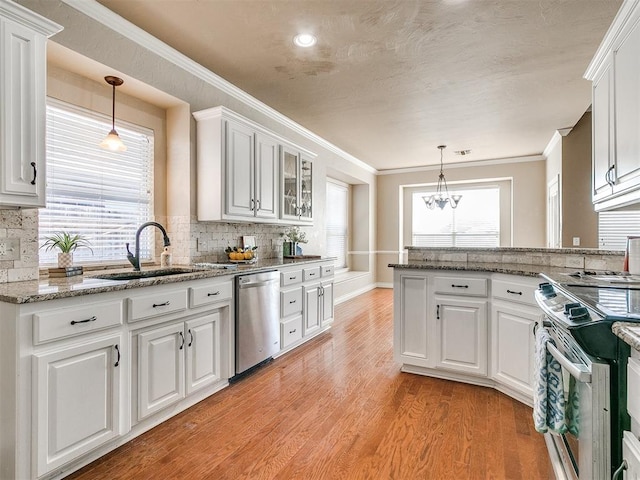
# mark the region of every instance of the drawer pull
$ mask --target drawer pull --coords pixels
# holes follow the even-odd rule
[[[35,162],[31,162],[30,164],[33,169],[33,178],[30,183],[32,184],[30,185],[35,185],[36,183],[37,173],[36,164]]]
[[[294,329],[288,332],[290,333],[288,334],[292,334],[296,332],[297,330],[298,329]]]
[[[291,276],[290,275],[289,280],[294,280],[298,277],[294,276]]]
[[[121,357],[120,349],[118,344],[115,344],[114,347],[117,353],[117,359],[114,365],[114,367],[118,367]]]
[[[469,288],[469,285],[460,285],[452,284],[451,287],[454,288]]]
[[[69,323],[72,325],[81,324],[95,321],[97,320],[97,316],[93,316],[89,318],[84,320],[78,321],[73,320]]]
[[[192,329],[188,329],[188,333],[190,337],[190,341],[189,342],[188,347],[191,347],[193,343],[193,334],[191,330]]]
[[[216,296],[220,294],[220,291],[217,291],[213,293],[208,293],[207,295],[208,297],[212,296]]]
[[[523,293],[524,292],[518,291],[514,291],[507,289],[507,293],[517,295],[522,295]]]
[[[185,340],[184,336],[182,332],[179,332],[179,335],[181,339],[181,344],[179,348],[181,350],[182,350],[185,344]]]
[[[436,319],[440,320],[440,305],[437,305],[436,314]]]
[[[309,276],[312,277],[316,275],[315,271],[314,273],[309,273]]]
[[[152,307],[154,308],[159,307],[166,306],[170,305],[170,301],[166,301],[166,302],[158,304],[153,304]]]
[[[289,304],[293,304],[296,303],[296,300],[291,300],[293,301],[289,301]]]

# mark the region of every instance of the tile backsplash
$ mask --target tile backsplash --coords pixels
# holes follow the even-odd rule
[[[0,243],[4,243],[5,254],[0,256],[0,283],[14,282],[28,280],[37,280],[39,275],[38,262],[38,209],[0,209]]]

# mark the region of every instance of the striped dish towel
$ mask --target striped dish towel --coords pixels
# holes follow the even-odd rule
[[[546,328],[538,328],[536,332],[535,348],[534,397],[533,416],[535,429],[541,433],[551,432],[558,434],[563,434],[567,432],[567,427],[565,415],[565,400],[561,365],[547,350],[546,346],[549,341],[555,345]]]

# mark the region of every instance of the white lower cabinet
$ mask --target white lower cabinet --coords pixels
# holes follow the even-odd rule
[[[512,275],[469,272],[396,268],[394,272],[394,360],[401,363],[404,371],[491,386],[527,404],[532,405],[532,390],[534,347],[533,326],[540,315],[533,296],[539,279]]]
[[[142,420],[204,387],[212,384],[221,379],[221,363],[220,312],[216,311],[186,322],[180,322],[155,328],[137,334],[138,354],[138,420]]]
[[[75,344],[33,355],[34,395],[34,437],[33,451],[37,466],[37,475],[40,476],[80,456],[120,435],[120,384],[123,367],[121,361],[123,343],[121,334],[114,334],[102,338]]]
[[[535,352],[533,328],[541,313],[535,308],[522,305],[516,305],[506,302],[494,301],[492,305],[491,326],[491,377],[497,381],[523,394],[529,399],[533,399],[534,350]]]
[[[308,265],[297,265],[293,267],[285,267],[281,269],[280,311],[281,333],[281,354],[329,328],[334,318],[334,296],[333,291],[334,273],[333,263],[327,262],[320,263],[316,262]]]
[[[436,335],[439,341],[438,355],[436,363],[436,367],[448,369],[475,375],[487,375],[487,300],[463,299],[455,297],[435,296],[435,312],[437,328]]]

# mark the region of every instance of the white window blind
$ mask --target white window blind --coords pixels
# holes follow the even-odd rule
[[[422,197],[433,194],[434,190],[428,190],[412,193],[412,245],[430,247],[498,247],[500,240],[500,196],[498,187],[459,190],[452,192],[463,196],[455,210],[448,205],[442,210],[437,207],[432,210],[427,208]]]
[[[608,211],[599,213],[599,248],[609,250],[626,250],[626,246],[627,236],[640,236],[640,211]]]
[[[113,152],[100,148],[99,144],[111,128],[111,119],[99,114],[52,99],[48,99],[46,145],[47,167],[46,208],[40,210],[39,223],[40,244],[44,243],[44,237],[62,231],[83,235],[90,241],[93,252],[85,248],[80,248],[74,252],[74,261],[97,262],[121,261],[126,259],[125,243],[130,242],[133,251],[136,230],[143,223],[152,219],[152,198],[153,134],[151,130],[118,121],[116,127],[121,138],[127,147],[127,152]],[[145,229],[141,238],[141,259],[151,259],[153,250],[153,229]],[[40,249],[40,264],[54,264],[57,260],[57,251]]]
[[[335,268],[347,268],[348,230],[349,187],[332,181],[327,181],[326,233],[327,249],[327,256],[336,257]]]

